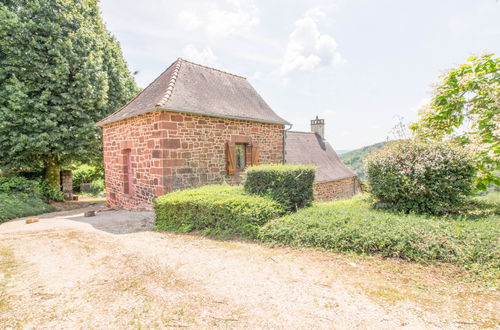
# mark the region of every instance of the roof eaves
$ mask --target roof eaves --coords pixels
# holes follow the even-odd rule
[[[328,182],[337,181],[349,178],[356,177],[358,176],[355,174],[352,175],[350,175],[337,178],[333,179],[317,181],[314,181],[314,184],[326,183]]]
[[[226,115],[214,114],[204,113],[193,111],[185,110],[181,110],[169,108],[163,108],[159,107],[151,110],[160,110],[173,112],[182,113],[192,114],[210,117],[219,118],[235,119],[240,120],[256,122],[264,123],[277,124],[286,125],[290,125],[290,123],[285,120],[281,121],[266,120],[262,119],[258,119],[246,117]]]

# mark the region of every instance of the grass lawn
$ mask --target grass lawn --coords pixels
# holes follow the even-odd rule
[[[372,208],[368,196],[364,195],[348,200],[324,203],[319,203],[290,215],[273,220],[260,229],[260,239],[275,244],[303,247],[315,247],[337,252],[348,252],[367,255],[380,255],[386,257],[396,257],[406,260],[426,263],[431,262],[444,262],[460,265],[497,285],[500,272],[500,253],[499,249],[500,233],[500,193],[494,193],[480,198],[476,198],[469,203],[466,211],[461,214],[442,216],[429,216],[389,212]]]
[[[4,222],[11,219],[44,213],[54,211],[55,209],[54,207],[45,203],[40,199],[36,197],[29,196],[26,194],[0,194],[0,223]]]

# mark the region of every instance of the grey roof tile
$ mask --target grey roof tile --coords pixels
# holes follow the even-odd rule
[[[182,59],[178,59],[147,87],[126,105],[114,113],[98,122],[98,127],[154,110],[164,110],[189,113],[226,118],[231,118],[270,123],[285,124],[290,124],[275,113],[249,83],[246,78],[190,62]]]
[[[310,132],[287,131],[285,141],[285,163],[290,164],[301,164],[314,165],[318,167],[316,171],[315,183],[321,183],[355,176],[357,175],[342,162],[334,150],[328,142],[323,140],[318,134]]]

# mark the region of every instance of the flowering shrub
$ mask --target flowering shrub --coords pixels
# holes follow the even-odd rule
[[[461,206],[464,198],[472,193],[472,186],[475,174],[475,169],[472,161],[463,148],[445,143],[436,143],[409,141],[402,141],[390,145],[379,151],[374,152],[367,158],[365,167],[368,178],[369,191],[376,198],[378,206],[406,212],[429,213],[437,214],[451,211],[456,208]]]

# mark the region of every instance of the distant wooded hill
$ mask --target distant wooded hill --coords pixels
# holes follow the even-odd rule
[[[367,146],[362,148],[350,151],[345,153],[339,154],[340,159],[349,167],[356,172],[360,179],[365,179],[364,166],[364,160],[372,151],[383,148],[388,142],[382,142]]]

